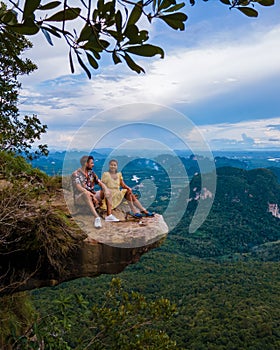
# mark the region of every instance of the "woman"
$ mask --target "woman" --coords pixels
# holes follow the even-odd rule
[[[137,218],[154,216],[154,214],[146,210],[141,204],[133,193],[131,188],[124,183],[123,178],[121,172],[118,172],[118,162],[113,158],[109,163],[109,171],[103,173],[101,181],[107,186],[111,193],[112,199],[112,209],[116,208],[121,203],[124,197],[128,202],[129,206],[131,210],[129,214]],[[106,210],[106,205],[103,201],[102,208]],[[139,209],[141,213],[139,213],[137,209]]]

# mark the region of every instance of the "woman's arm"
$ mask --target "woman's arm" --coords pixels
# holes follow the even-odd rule
[[[123,180],[122,176],[120,176],[120,183],[121,187],[127,190],[127,192],[132,192],[132,190],[128,185],[127,186]]]

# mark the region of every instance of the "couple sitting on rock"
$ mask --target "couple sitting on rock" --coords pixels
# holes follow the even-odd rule
[[[109,163],[109,171],[103,173],[101,180],[98,177],[93,171],[94,163],[94,158],[91,156],[83,156],[80,160],[81,167],[74,172],[72,176],[74,195],[74,202],[78,205],[87,205],[95,218],[94,225],[97,228],[102,228],[101,219],[96,210],[96,207],[107,210],[107,215],[104,220],[114,222],[120,221],[112,214],[112,210],[116,208],[122,201],[124,197],[128,202],[130,209],[130,215],[131,215],[137,218],[154,216],[152,215],[154,214],[146,210],[132,192],[132,189],[124,183],[122,175],[118,170],[118,164],[116,160],[111,160]],[[94,191],[94,187],[95,183],[102,188],[98,191]]]

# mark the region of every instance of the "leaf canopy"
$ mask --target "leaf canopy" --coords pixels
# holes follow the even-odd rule
[[[188,17],[184,10],[186,3],[175,0],[152,0],[148,1],[114,0],[98,0],[95,4],[90,0],[82,0],[76,3],[74,8],[70,0],[58,1],[51,1],[41,4],[41,0],[26,0],[16,3],[12,0],[8,0],[9,8],[1,2],[0,9],[0,33],[8,30],[12,33],[17,33],[25,35],[34,35],[41,31],[47,42],[53,46],[52,36],[64,39],[72,52],[76,52],[77,63],[83,68],[88,77],[91,77],[90,69],[95,69],[99,66],[97,61],[101,59],[101,53],[111,54],[114,64],[125,62],[129,68],[138,73],[144,72],[144,69],[134,62],[128,53],[144,57],[152,57],[158,54],[163,57],[163,49],[150,43],[149,31],[144,20],[152,23],[158,19],[162,21],[171,29],[183,31]],[[219,0],[230,9],[235,8],[247,16],[254,18],[258,16],[257,6],[268,7],[274,5],[274,0]],[[75,62],[69,53],[70,71],[74,72]],[[195,5],[195,0],[187,0],[191,6]],[[73,25],[69,26],[68,21],[78,28],[73,29]]]

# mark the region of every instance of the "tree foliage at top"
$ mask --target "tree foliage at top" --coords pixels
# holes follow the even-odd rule
[[[26,0],[21,3],[9,0],[10,8],[0,12],[0,32],[5,34],[8,30],[25,35],[34,35],[41,31],[50,45],[53,45],[53,37],[63,38],[69,46],[69,58],[71,73],[75,70],[74,66],[73,55],[75,56],[79,65],[83,68],[87,75],[91,79],[91,69],[97,69],[99,65],[97,61],[101,59],[101,53],[105,52],[111,55],[115,64],[125,62],[130,69],[138,73],[144,72],[144,69],[135,62],[131,55],[136,55],[144,57],[151,57],[157,55],[164,58],[164,52],[162,48],[149,43],[149,37],[148,24],[160,19],[168,26],[175,30],[184,30],[188,15],[181,11],[186,3],[175,0],[141,0],[137,1],[129,0],[83,0],[79,2],[63,1],[52,1],[48,2],[37,0]],[[269,6],[274,5],[274,0],[219,0],[231,9],[237,9],[247,16],[256,18],[259,14],[254,5]],[[190,5],[195,5],[195,0],[188,0]],[[75,29],[70,31],[69,27],[72,27],[75,23]],[[147,20],[146,25],[143,19]]]
[[[18,107],[18,101],[19,91],[21,87],[18,77],[22,75],[29,74],[37,68],[35,64],[30,59],[21,59],[21,54],[26,50],[31,47],[31,44],[23,35],[11,32],[8,28],[4,31],[0,31],[0,151],[10,151],[25,155],[32,157],[31,149],[32,145],[36,140],[40,139],[40,135],[45,132],[47,127],[41,123],[36,115],[20,117]],[[47,149],[46,145],[39,145],[35,155],[43,154],[47,154]],[[0,9],[5,11],[4,4]]]

